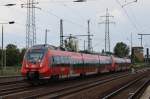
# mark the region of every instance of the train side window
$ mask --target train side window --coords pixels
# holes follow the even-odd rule
[[[71,64],[74,65],[74,59],[71,59]]]
[[[64,64],[67,64],[67,57],[65,56],[64,58],[63,56]]]
[[[75,64],[75,60],[73,58],[73,66]]]
[[[88,59],[87,61],[87,66],[91,65],[90,64],[90,61]]]
[[[68,64],[69,62],[69,58],[67,57],[65,57],[65,64]]]
[[[87,63],[85,59],[84,62],[83,66],[86,66]]]
[[[52,56],[50,59],[50,60],[52,64],[53,67],[55,64],[55,58],[54,60],[55,56]]]
[[[74,65],[74,59],[72,57],[70,63],[72,65]]]
[[[74,66],[76,66],[77,62],[78,61],[74,60]]]
[[[57,65],[60,64],[60,56],[52,56],[52,59],[53,63],[52,61],[53,65]]]
[[[57,62],[57,56],[54,56],[54,63],[56,66]]]
[[[73,61],[71,57],[69,63],[70,64],[72,65],[73,63]]]
[[[65,63],[66,64],[68,64],[68,57],[64,57]]]
[[[66,64],[66,57],[63,56],[62,59],[63,62],[61,63]]]
[[[61,64],[62,63],[61,56],[57,56],[56,61],[57,59],[57,64]]]
[[[67,64],[68,63],[67,58],[65,55],[63,58],[63,64]]]
[[[66,60],[67,60],[67,64],[70,64],[70,57],[67,57]]]
[[[75,66],[77,66],[78,62],[79,61],[75,60]]]
[[[67,58],[67,64],[71,63],[70,62],[70,58],[68,56]]]
[[[88,66],[89,62],[88,64],[88,60],[86,60],[86,65],[84,66]]]
[[[50,68],[53,64],[53,56],[51,57],[49,57],[49,66]]]
[[[65,62],[64,57],[62,55],[60,58],[60,64],[64,64]]]
[[[74,58],[73,60],[72,58],[72,64],[74,67],[75,62]]]

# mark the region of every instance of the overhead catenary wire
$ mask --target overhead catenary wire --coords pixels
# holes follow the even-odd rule
[[[81,19],[86,21],[84,17],[77,11],[71,7],[67,6],[65,3],[70,1],[68,0],[62,0],[64,1],[60,0],[62,1],[54,0],[48,0],[48,1],[60,2],[61,6],[62,4],[64,8],[65,7],[69,9],[70,11],[71,9],[71,12],[75,14],[75,12],[77,16],[81,18]],[[60,17],[52,12],[48,11],[43,11],[49,13],[58,18],[59,19],[63,19],[63,20],[73,24],[76,25],[80,26],[78,27],[82,27],[86,29],[89,27],[86,27],[78,23],[72,21],[65,18]],[[43,3],[45,1],[40,1],[40,3]],[[76,3],[74,2],[73,1],[75,0],[72,0],[72,2],[72,3]],[[98,1],[96,0],[95,0],[93,1]],[[92,0],[90,0],[90,1],[91,1]],[[52,3],[53,3],[54,2],[52,2]],[[46,0],[46,1],[47,1],[47,0]]]
[[[122,5],[119,0],[114,0],[118,3],[116,4],[120,4],[119,5],[122,9],[127,17],[132,26],[138,31],[139,31],[139,30],[136,23],[132,20],[131,19],[127,11],[123,6],[122,8]]]
[[[80,27],[80,28],[85,30],[86,29],[87,29],[88,28],[83,25],[78,23],[77,23],[65,18],[63,18],[59,16],[51,11],[47,11],[43,9],[39,10],[43,12],[44,12],[53,16],[59,19],[62,19],[66,22],[70,23],[79,27]],[[21,1],[23,0],[19,0]],[[84,29],[84,28],[85,28],[85,29]]]
[[[61,17],[50,11],[47,11],[43,9],[39,10],[55,17],[59,19],[59,20],[62,19],[66,22],[70,23],[79,27],[80,28],[85,30],[86,28],[87,30],[87,27],[81,24],[77,23],[65,18]]]
[[[78,27],[82,29],[87,30],[88,27],[87,27],[83,25],[73,21],[66,18],[61,17],[56,14],[52,12],[52,9],[51,11],[47,11],[42,8],[40,11],[47,13],[59,19],[63,19],[64,21],[72,24],[77,26]],[[72,12],[76,12],[76,13],[78,12],[73,9],[73,8],[69,7],[65,4],[64,3],[65,2],[61,1],[60,0],[61,4],[63,4],[63,6],[69,8],[69,9],[72,8],[70,9],[74,11]],[[83,16],[82,16],[79,14],[77,14],[81,16],[79,17],[83,19],[82,20],[84,19]],[[25,3],[26,2],[22,0],[18,0],[20,1]],[[50,0],[52,1],[56,1],[57,0]],[[63,0],[67,2],[69,1]],[[43,0],[42,2],[44,2]],[[97,0],[95,0],[95,1],[96,1]],[[41,4],[41,1],[40,2]],[[59,1],[57,1],[57,2],[58,2]],[[86,20],[85,21],[86,23]]]
[[[82,13],[78,13],[80,12],[74,9],[75,8],[70,7],[67,5],[63,3],[62,3],[64,7],[68,8],[68,10],[69,10],[74,14],[75,14],[83,20],[85,20],[85,18],[80,14]]]
[[[116,0],[116,1],[120,6],[122,6],[121,8],[122,8],[127,17],[133,26],[136,30],[138,33],[141,33],[144,32],[144,29],[141,28],[141,25],[139,23],[138,24],[135,15],[133,14],[133,12],[132,12],[132,16],[134,20],[135,21],[131,20],[130,16],[128,14],[125,8],[124,8],[125,6],[123,6],[121,5],[121,3],[119,2],[119,0]],[[141,42],[142,42],[142,37],[138,39],[141,39]],[[133,2],[137,2],[137,0],[134,1]],[[143,45],[142,43],[140,44]],[[140,27],[140,29],[138,27]],[[137,26],[139,26],[137,27]],[[131,10],[132,11],[132,10]]]
[[[86,27],[82,25],[67,19],[64,18],[62,19],[69,23],[73,24],[83,29],[83,28],[87,28]],[[50,11],[46,11],[42,9],[42,11],[50,14],[50,15],[54,16],[59,19],[61,19],[61,17]],[[26,3],[26,2],[22,0],[18,0],[21,2]],[[39,28],[38,27],[38,29],[39,29]]]
[[[134,13],[132,8],[130,8],[131,13],[133,18],[135,21],[137,25],[137,26],[141,27],[141,25],[137,20],[137,18]]]

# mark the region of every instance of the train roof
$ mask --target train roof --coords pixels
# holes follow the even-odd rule
[[[88,59],[89,57],[89,59],[96,58],[98,57],[95,55],[99,55],[99,58],[103,60],[104,58],[104,60],[108,60],[112,57],[111,56],[98,54],[87,53],[75,52],[71,52],[66,50],[66,49],[60,47],[52,46],[54,45],[44,44],[38,44],[40,45],[35,45],[30,48],[31,49],[48,49],[52,50],[53,54],[58,55],[66,55],[70,56],[70,55],[74,57],[75,58],[80,57],[82,53],[83,57],[84,57]],[[117,61],[125,61],[125,60],[129,62],[131,60],[127,58],[122,58],[114,57],[114,60]]]
[[[44,49],[48,48],[54,50],[56,50],[58,48],[52,45],[44,44],[40,44],[42,45],[35,45],[30,48],[31,49]]]

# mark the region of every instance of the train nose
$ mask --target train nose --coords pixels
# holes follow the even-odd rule
[[[38,80],[39,78],[39,72],[38,71],[32,72],[31,71],[27,73],[27,79],[30,80]]]

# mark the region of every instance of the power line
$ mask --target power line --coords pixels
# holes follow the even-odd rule
[[[129,21],[134,28],[138,31],[138,29],[136,25],[137,24],[133,22],[127,12],[125,8],[124,10],[124,8],[120,2],[119,0],[114,0],[118,3],[116,4],[120,4],[119,5],[123,10]]]
[[[59,19],[59,20],[62,19],[63,19],[63,21],[70,23],[77,26],[82,29],[85,29],[83,28],[87,29],[87,27],[85,27],[85,26],[78,23],[77,23],[65,18],[63,18],[57,15],[52,12],[43,10],[44,9],[39,10],[42,11],[51,15]]]
[[[121,6],[124,7],[130,4],[135,3],[138,1],[136,0],[128,2],[125,4]],[[126,1],[125,0],[125,2],[126,2]]]
[[[78,16],[83,20],[85,20],[85,18],[81,15],[82,14],[78,12],[80,11],[77,11],[74,9],[70,7],[63,3],[63,6],[69,9],[69,11],[70,9],[72,13],[75,14],[75,12],[77,16]]]

